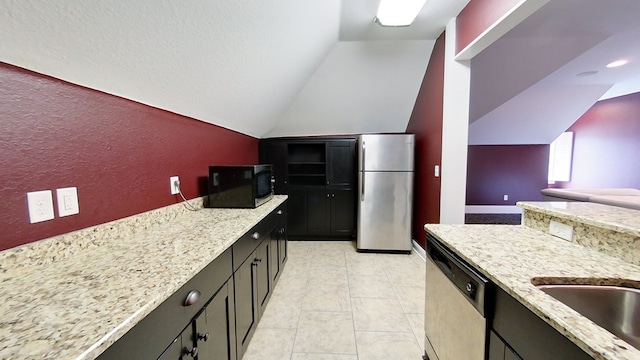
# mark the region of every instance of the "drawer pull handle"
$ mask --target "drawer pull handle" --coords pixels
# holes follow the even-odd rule
[[[258,240],[260,238],[260,234],[258,232],[254,232],[251,236],[254,240]]]
[[[186,306],[190,306],[194,304],[199,300],[201,293],[197,290],[191,290],[185,299],[183,305]]]

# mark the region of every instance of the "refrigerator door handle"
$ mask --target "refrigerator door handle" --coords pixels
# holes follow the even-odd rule
[[[365,163],[366,165],[365,159],[365,155],[366,145],[364,139],[362,142],[362,154],[360,168],[363,172],[365,169]]]
[[[365,168],[364,167],[366,163],[365,160],[365,155],[366,145],[364,139],[362,142],[362,151],[361,164],[360,169],[363,170],[359,172],[361,179],[360,183],[361,185],[361,201],[364,201],[365,189],[365,185],[364,180],[365,182],[365,176],[364,172]]]
[[[361,180],[360,179],[361,195],[361,201],[364,201],[365,193],[365,182],[364,184],[365,178],[365,173],[362,171],[359,172],[359,173]]]

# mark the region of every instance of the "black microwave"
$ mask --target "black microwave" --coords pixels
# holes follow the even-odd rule
[[[270,200],[274,194],[272,178],[273,174],[271,165],[237,165],[233,166],[209,166],[208,191],[208,200],[207,207],[212,208],[255,208]]]

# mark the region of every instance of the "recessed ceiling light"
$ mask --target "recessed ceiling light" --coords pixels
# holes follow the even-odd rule
[[[598,73],[598,71],[587,71],[579,73],[575,76],[579,77],[582,77],[594,75]]]
[[[382,26],[409,26],[415,19],[427,0],[381,0],[378,9],[377,14],[374,20]]]
[[[608,68],[612,68],[622,66],[626,64],[627,64],[628,61],[623,59],[621,60],[617,60],[610,63],[605,66]]]

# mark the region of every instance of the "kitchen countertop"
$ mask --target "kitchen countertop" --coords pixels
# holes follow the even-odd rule
[[[532,278],[537,284],[548,283],[550,278],[564,278],[560,283],[594,283],[592,278],[607,279],[599,284],[616,285],[622,283],[617,279],[624,279],[640,288],[640,267],[582,246],[568,242],[521,225],[438,225],[426,224],[424,228],[478,270],[594,358],[598,359],[635,360],[640,359],[640,351],[590,321],[559,301],[544,293],[532,284]]]
[[[528,210],[569,220],[579,222],[599,228],[605,229],[627,234],[633,236],[640,237],[640,214],[638,210],[587,202],[518,202],[518,206],[522,207],[526,211]]]
[[[116,224],[80,230],[72,243],[65,243],[54,238],[0,253],[0,359],[94,359],[200,271],[273,210],[286,200],[286,196],[275,196],[272,200],[255,209],[212,209],[204,208],[194,212],[183,211],[168,221],[156,221],[143,214],[144,226],[120,227]],[[100,237],[100,230],[125,229],[118,234]],[[130,223],[142,221],[134,219]]]

